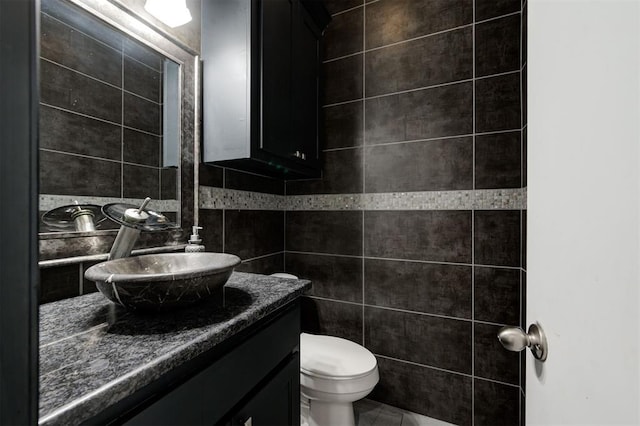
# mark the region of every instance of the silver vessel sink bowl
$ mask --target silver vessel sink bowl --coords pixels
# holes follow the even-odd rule
[[[90,267],[85,273],[85,278],[95,282],[99,291],[112,301],[129,309],[157,311],[168,310],[190,305],[210,296],[222,295],[222,288],[229,278],[234,269],[240,262],[240,258],[232,254],[200,252],[202,253],[173,253],[136,256],[107,261]]]

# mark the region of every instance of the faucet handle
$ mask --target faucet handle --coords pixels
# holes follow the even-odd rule
[[[135,209],[136,208],[130,208],[125,210],[123,217],[123,221],[130,223],[138,223],[146,221],[149,217],[149,214],[144,210],[147,205],[151,200],[151,197],[146,197],[143,201],[139,208]]]
[[[151,200],[151,198],[150,197],[146,197],[143,201],[141,205],[138,209],[138,213],[140,213],[144,210],[147,205]]]

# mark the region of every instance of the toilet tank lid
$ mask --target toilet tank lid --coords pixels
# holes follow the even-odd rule
[[[347,378],[365,375],[375,369],[377,364],[376,359],[369,350],[349,340],[332,336],[316,335],[301,333],[300,340],[300,362],[302,372],[313,375],[338,378],[340,377]]]

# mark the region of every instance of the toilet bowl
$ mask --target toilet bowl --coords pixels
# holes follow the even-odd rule
[[[310,426],[354,426],[353,402],[363,398],[369,394],[378,382],[379,376],[376,359],[371,352],[356,343],[337,337],[302,333],[300,337],[300,357],[301,421],[302,425],[306,423]]]

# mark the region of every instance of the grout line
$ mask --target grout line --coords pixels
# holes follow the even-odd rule
[[[386,93],[378,95],[369,96],[365,96],[363,100],[370,100],[388,97],[398,95],[428,90],[455,85],[474,82],[472,78],[468,78],[470,79],[466,79],[449,82],[440,83],[432,85],[415,88],[394,92],[390,93]]]
[[[474,376],[474,379],[481,380],[510,387],[515,388],[519,390],[520,388],[519,386],[511,383],[505,382],[498,380],[487,378],[479,376]]]
[[[122,127],[125,129],[132,130],[141,133],[156,137],[161,138],[164,136],[161,134],[157,134],[140,129],[129,126],[123,124]]]
[[[41,101],[39,106],[43,106],[58,110],[72,114],[92,119],[102,122],[120,127],[122,127],[122,123],[118,123],[98,117],[71,110],[61,107],[43,102]]]
[[[520,38],[519,49],[519,63],[521,64],[520,73],[520,128],[523,129],[524,120],[524,116],[523,114],[524,110],[523,87],[523,73],[524,65],[522,65],[523,53],[523,32],[522,7],[520,13],[520,19],[519,34]],[[521,179],[520,186],[522,187],[524,183],[524,156],[523,133],[521,130],[520,137],[520,150],[521,148],[520,165]],[[520,234],[522,237],[522,225],[521,225]],[[522,266],[522,256],[520,259],[520,263]],[[522,254],[522,246],[519,253]],[[522,214],[521,216],[521,224],[522,224]]]
[[[458,372],[453,370],[446,369],[434,366],[396,358],[389,356],[379,354],[375,354],[376,357],[387,359],[394,361],[408,364],[449,373],[474,379],[482,380],[488,382],[499,384],[522,390],[519,386],[510,383],[488,378],[470,375],[470,374]]]
[[[93,36],[68,23],[61,20],[56,17],[45,12],[41,12],[41,14],[46,16],[79,33],[86,37],[91,39],[96,42],[122,55],[123,55],[145,67],[159,74],[163,74],[160,71],[148,65],[134,57],[124,53],[124,47],[122,43],[120,43],[120,49],[116,48]],[[127,36],[126,35],[126,41],[136,42]]]
[[[120,196],[124,198],[124,153],[125,149],[124,142],[124,124],[125,120],[124,113],[124,92],[121,88],[121,116],[120,131],[121,135],[120,148],[121,153],[120,162],[120,186],[121,192]],[[122,86],[124,86],[124,55],[121,55],[121,72]]]
[[[398,358],[393,357],[376,353],[374,355],[381,358],[388,359],[394,361],[412,365],[430,369],[462,376],[473,379],[474,378],[470,374],[458,372],[457,371],[441,368],[430,365],[420,363],[407,360],[403,360]]]
[[[363,305],[362,303],[335,299],[328,298],[320,296],[310,295],[304,295],[304,297],[319,300],[344,304],[360,307],[364,306]]]
[[[363,100],[370,100],[403,94],[449,86],[459,84],[473,82],[476,80],[480,80],[503,76],[520,72],[522,71],[519,69],[515,70],[499,73],[465,79],[425,86],[399,91],[370,96],[365,96],[362,98],[355,99],[322,105],[322,108],[326,108],[343,105]],[[475,62],[474,67],[475,69]]]
[[[474,77],[475,81],[479,80],[483,80],[491,78],[504,76],[521,72],[520,68],[515,70],[509,71],[484,76],[478,76]],[[474,67],[475,69],[475,64]],[[475,75],[475,70],[474,73]]]
[[[222,252],[225,253],[226,228],[226,210],[223,205],[222,208]],[[226,170],[224,167],[222,170],[222,188],[226,188]]]
[[[358,51],[353,53],[348,54],[333,58],[324,60],[322,62],[323,65],[329,63],[335,62],[340,60],[349,58],[360,55],[364,55],[362,54],[366,52],[363,49],[362,51]]]
[[[474,320],[469,318],[425,312],[387,306],[375,305],[368,303],[355,302],[316,295],[306,295],[310,298],[324,301],[363,307],[388,311],[397,312],[420,316],[436,318],[463,322],[471,324],[478,324],[498,327],[515,326],[518,324],[510,324],[479,320]]]
[[[325,108],[341,105],[357,101],[364,100],[366,101],[376,99],[397,95],[410,93],[438,88],[460,84],[469,83],[474,80],[470,78],[471,79],[466,79],[426,86],[394,92],[377,95],[355,99],[350,100],[336,103],[326,104],[321,107]]]
[[[363,50],[346,55],[325,60],[322,62],[323,64],[343,59],[360,54],[366,53],[420,40],[431,37],[471,27],[478,24],[482,24],[508,17],[510,17],[521,13],[517,11],[506,14],[486,19],[478,22],[465,24],[423,35],[414,37],[367,49],[365,41],[366,37],[366,31],[363,38]],[[364,6],[364,5],[360,5],[331,15],[334,16],[349,12]],[[373,1],[367,4],[375,3]],[[364,7],[366,11],[366,3]],[[365,14],[364,13],[366,21],[366,12]]]
[[[364,305],[369,308],[384,310],[409,314],[428,317],[457,321],[461,321],[473,324],[474,322],[472,319],[439,314],[424,312],[392,307],[387,306],[373,305],[364,303]],[[497,324],[489,324],[491,325],[495,325]],[[498,324],[499,325],[503,324]]]
[[[122,90],[126,93],[139,98],[146,101],[150,102],[159,106],[163,106],[163,103],[152,100],[141,95],[130,91],[123,88]]]
[[[327,108],[336,106],[340,106],[352,103],[360,102],[364,99],[362,98],[356,98],[358,99],[354,99],[346,101],[323,105],[321,108]]]
[[[287,250],[290,254],[309,255],[328,256],[346,258],[360,259],[363,257],[360,255],[349,255],[331,254],[325,253],[307,252],[291,250]]]
[[[444,30],[439,31],[403,40],[372,48],[367,49],[363,50],[367,53],[370,52],[384,49],[390,47],[394,47],[399,45],[416,41],[447,33],[464,29],[472,26],[472,23],[466,24]]]
[[[353,7],[331,14],[332,17],[344,14],[357,9],[365,7],[364,6],[364,4],[363,4]]]
[[[306,251],[286,250],[292,254],[293,254],[336,257],[371,260],[394,261],[399,262],[416,263],[440,265],[475,267],[482,267],[505,270],[513,270],[518,271],[522,269],[521,267],[517,267],[500,265],[491,265],[466,263],[439,261],[435,261],[412,259],[389,258],[359,255],[351,255],[328,253],[312,252]]]
[[[39,150],[41,151],[77,157],[90,159],[115,163],[126,165],[130,165],[144,168],[161,170],[162,168],[156,166],[152,166],[130,162],[119,160],[110,159],[108,158],[96,157],[83,154],[79,154],[70,152],[62,151],[46,148],[40,148]]]
[[[131,60],[145,67],[150,70],[155,72],[160,75],[164,74],[163,73],[162,71],[158,70],[147,64],[130,55],[126,54],[124,51],[124,46],[123,44],[122,55]],[[154,53],[158,53],[156,52],[154,51]]]
[[[475,426],[475,326],[472,324],[475,319],[475,224],[475,211],[472,204],[471,215],[471,262],[472,266],[471,275],[471,317],[472,321],[471,332],[471,373],[472,377],[471,384],[471,425]],[[472,92],[472,131],[474,132],[473,141],[473,183],[474,195],[476,188],[475,171],[476,149],[476,61],[476,1],[474,1],[472,7],[473,20],[472,33],[472,73],[473,77]]]
[[[373,143],[366,145],[324,149],[323,152],[330,152],[351,150],[369,147],[396,145],[413,143],[445,140],[450,139],[457,139],[476,136],[485,136],[521,132],[523,128],[511,129],[494,131],[471,133],[447,136],[443,136],[428,138],[397,141],[389,142]],[[302,179],[305,180],[318,180],[316,179]]]
[[[275,252],[264,255],[257,256],[252,258],[244,259],[243,258],[242,263],[249,262],[257,260],[263,259],[274,256],[279,255],[284,253],[284,251],[278,251],[280,252]]]
[[[366,110],[365,106],[366,86],[366,53],[364,53],[362,63],[362,92],[363,96],[362,103],[362,152],[361,150],[362,160],[361,169],[362,183],[361,190],[363,194],[366,192],[366,138]],[[365,279],[365,264],[364,260],[365,250],[365,211],[361,210],[361,223],[362,227],[361,236],[361,254],[362,258],[361,275],[361,298],[362,306],[361,310],[362,328],[362,346],[366,348],[366,340],[365,289],[366,280]],[[366,51],[366,15],[367,7],[366,2],[363,7],[363,39],[362,43],[363,51]]]
[[[524,121],[524,113],[525,105],[523,96],[526,90],[523,79],[524,73],[526,66],[526,59],[523,64],[523,52],[524,48],[523,27],[524,23],[523,21],[524,7],[527,5],[525,0],[520,11],[520,103],[521,129],[520,137],[521,159],[520,163],[521,177],[521,187],[524,187],[525,175],[525,168],[526,154],[524,144],[524,131],[526,128]],[[519,312],[520,326],[526,329],[525,319],[523,313],[523,303],[524,299],[523,292],[523,274],[522,269],[519,275]],[[522,267],[524,259],[522,255],[524,242],[522,237],[524,229],[523,214],[522,209],[520,212],[520,264]],[[523,363],[523,357],[520,353],[519,360],[518,381],[521,393],[524,395],[522,381],[523,373],[527,372],[522,370],[527,368]],[[519,398],[519,423],[521,423],[526,408],[522,406],[522,398]]]
[[[130,91],[124,89],[124,55],[122,55],[122,65],[121,76],[122,82],[121,86],[118,86],[85,73],[60,63],[52,60],[45,57],[40,56],[40,59],[85,77],[108,86],[115,89],[119,90],[137,97],[160,106],[162,105],[162,103],[152,100],[143,96]]]
[[[71,71],[77,74],[98,82],[121,91],[122,87],[113,84],[97,78],[88,74],[82,72],[74,69],[70,67],[47,58],[40,55],[40,59],[60,67],[67,70]],[[123,78],[123,69],[121,69],[121,78]],[[122,57],[121,62],[124,61]]]
[[[520,14],[520,10],[517,11],[495,17],[490,18],[475,22],[475,25],[480,24],[486,23],[492,21],[498,20],[504,18],[514,16],[518,14]],[[474,11],[474,22],[475,20],[475,10]],[[474,4],[474,9],[475,9],[475,5]]]
[[[100,44],[121,54],[123,53],[122,49],[118,49],[108,44],[101,40],[96,38],[89,34],[67,23],[48,13],[41,10],[41,14],[48,17],[53,20],[54,20],[71,29],[99,43]]]
[[[72,114],[95,120],[116,126],[135,131],[149,135],[157,137],[162,137],[162,135],[153,133],[140,129],[118,123],[98,117],[71,110],[61,107],[43,102],[40,102],[40,106],[44,106],[61,111]]]

